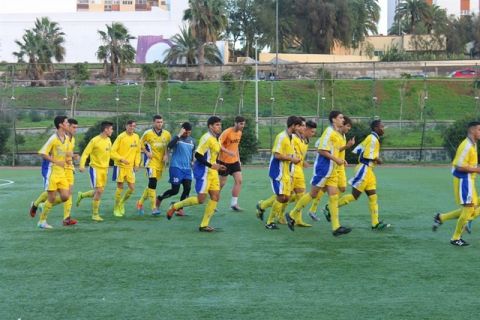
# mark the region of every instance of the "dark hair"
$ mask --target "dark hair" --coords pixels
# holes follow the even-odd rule
[[[329,115],[329,121],[331,124],[333,119],[338,117],[338,116],[343,113],[339,111],[334,111],[336,110],[332,111],[331,111]]]
[[[216,116],[212,116],[208,118],[207,122],[207,126],[209,126],[219,122],[221,122],[221,118],[220,118]]]
[[[113,123],[109,121],[103,121],[102,123],[101,121],[100,129],[101,127],[101,132],[103,132],[106,128],[111,127],[113,127]]]
[[[239,123],[244,122],[247,120],[242,116],[236,116],[234,120],[235,123]]]
[[[289,116],[287,119],[287,127],[290,127],[296,125],[302,125],[302,121],[299,117],[295,116]]]
[[[60,124],[61,124],[66,120],[64,119],[68,119],[68,117],[63,115],[59,115],[54,118],[54,124],[56,129],[59,129]]]
[[[189,122],[186,122],[182,123],[181,127],[187,131],[191,131],[192,130],[192,126]]]
[[[379,127],[380,123],[381,125],[381,120],[379,119],[372,121],[370,127],[373,132],[375,129],[375,128]]]
[[[350,124],[348,125],[352,126],[353,123],[352,122],[351,118],[347,117],[349,116],[344,116],[344,125]]]
[[[69,124],[73,124],[78,125],[78,121],[77,120],[73,118],[69,118],[68,121]]]
[[[297,117],[303,122],[306,122],[306,119],[304,117],[300,116]]]
[[[473,122],[469,122],[467,126],[468,130],[469,129],[476,126],[480,125],[480,122],[478,121],[471,121]]]
[[[158,118],[159,120],[163,118],[162,117],[161,115],[154,115],[153,117],[153,121],[157,120]]]
[[[125,123],[128,125],[131,125],[132,124],[137,122],[134,120],[129,120]]]
[[[308,120],[306,123],[306,126],[309,128],[317,128],[317,124],[313,121],[312,120]]]

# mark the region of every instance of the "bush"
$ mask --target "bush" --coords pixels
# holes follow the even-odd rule
[[[473,115],[457,121],[442,132],[443,146],[447,151],[452,160],[455,156],[456,150],[460,143],[464,140],[467,135],[467,127],[468,123],[475,120],[478,121]]]
[[[0,154],[5,154],[7,151],[7,147],[6,149],[7,142],[11,133],[11,128],[10,128],[5,124],[0,124]]]
[[[249,163],[251,160],[253,155],[257,153],[258,147],[258,142],[255,135],[255,122],[251,117],[246,117],[246,124],[244,129],[242,135],[241,141],[239,147],[240,159],[242,163]],[[228,117],[223,119],[222,120],[222,126],[224,130],[229,127],[234,125],[234,117]]]
[[[38,111],[34,110],[32,110],[31,112],[30,110],[29,116],[31,121],[34,122],[38,122],[42,121],[43,117],[42,116]]]
[[[227,93],[230,93],[235,90],[235,86],[234,77],[232,73],[224,73],[221,78],[224,85],[227,90]]]

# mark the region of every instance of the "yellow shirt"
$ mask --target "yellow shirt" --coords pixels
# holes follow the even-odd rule
[[[339,152],[339,157],[344,160],[345,160],[346,149],[343,149],[343,150]],[[346,138],[345,134],[340,134],[340,135],[342,138],[342,143],[343,143],[342,147],[346,146],[347,141]]]
[[[152,158],[144,157],[144,166],[148,168],[159,169],[163,169],[164,163],[163,159],[165,154],[167,151],[167,146],[171,139],[171,134],[167,131],[162,129],[158,134],[153,128],[145,131],[141,138],[141,142],[142,149],[152,153]]]
[[[269,171],[269,177],[275,180],[279,181],[283,178],[290,177],[293,173],[293,163],[290,161],[282,161],[275,158],[275,153],[290,157],[295,155],[294,146],[293,147],[292,137],[288,135],[286,130],[278,134],[275,139],[272,150],[272,155],[270,160]]]
[[[295,156],[301,160],[300,162],[294,165],[294,177],[296,177],[300,178],[304,177],[303,173],[304,165],[304,161],[305,161],[308,149],[308,144],[305,140],[294,134],[293,136],[292,134],[292,141],[294,148]]]
[[[459,178],[467,177],[468,173],[458,171],[455,167],[477,167],[478,163],[477,145],[468,138],[464,139],[457,149],[455,157],[452,163],[452,171],[453,175]],[[471,174],[472,178],[476,178],[476,174]]]
[[[90,140],[90,141],[84,150],[81,157],[80,164],[80,168],[84,168],[87,158],[90,157],[90,166],[94,168],[108,168],[109,166],[110,156],[112,144],[109,137],[103,137],[99,135]]]
[[[126,168],[131,168],[140,166],[140,153],[141,155],[140,140],[138,134],[134,133],[130,135],[123,131],[116,139],[113,144],[111,152],[111,158],[115,160],[115,166]],[[121,159],[127,160],[130,164],[125,164],[120,161]]]
[[[380,143],[378,135],[374,132],[373,132],[365,138],[354,150],[353,152],[359,154],[359,162],[371,167],[375,166],[374,160],[379,158],[380,147]]]
[[[75,171],[73,160],[73,156],[75,145],[75,137],[71,136],[71,137],[67,135],[66,137],[68,137],[69,141],[68,148],[67,152],[71,153],[71,156],[66,155],[65,169],[68,170]]]
[[[213,135],[209,131],[200,138],[198,147],[195,151],[204,156],[206,161],[212,164],[216,163],[219,154],[221,149],[220,141]]]
[[[63,142],[60,138],[57,133],[56,133],[51,136],[38,152],[39,154],[44,155],[50,156],[53,160],[66,162],[66,154],[69,148],[70,142],[69,138],[65,135]],[[45,166],[52,169],[52,174],[57,174],[64,175],[65,166],[60,166],[51,162],[44,160],[44,164],[42,164],[42,168]]]

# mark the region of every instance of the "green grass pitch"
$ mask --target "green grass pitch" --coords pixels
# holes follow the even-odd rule
[[[80,208],[73,208],[74,216],[79,219],[79,226],[61,227],[62,208],[55,207],[48,219],[55,228],[51,230],[36,229],[37,219],[31,219],[28,214],[29,204],[42,189],[39,169],[0,169],[0,179],[13,180],[13,185],[0,180],[0,319],[292,319],[457,319],[470,317],[475,310],[480,291],[475,276],[480,260],[480,224],[474,224],[473,234],[463,237],[473,245],[466,248],[453,247],[448,243],[454,227],[454,222],[445,223],[435,234],[430,230],[434,212],[455,209],[449,167],[380,167],[376,169],[379,189],[380,215],[395,228],[378,234],[370,230],[368,206],[365,197],[341,210],[341,223],[354,228],[351,234],[338,238],[332,237],[329,224],[324,220],[307,229],[269,231],[255,217],[255,202],[272,194],[266,168],[248,168],[244,170],[244,183],[240,203],[246,212],[236,213],[228,210],[230,190],[224,190],[218,213],[212,218],[212,225],[221,228],[221,233],[205,234],[197,231],[204,206],[186,208],[189,216],[168,221],[164,217],[136,216],[133,204],[146,184],[143,172],[138,175],[138,187],[128,206],[127,218],[117,219],[111,215],[114,184],[108,184],[101,207],[105,223],[90,222],[90,201],[85,199]],[[87,173],[76,175],[75,191],[88,189]],[[164,176],[157,190],[166,190],[167,184]]]

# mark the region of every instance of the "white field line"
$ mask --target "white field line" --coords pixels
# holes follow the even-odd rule
[[[15,182],[11,180],[1,179],[0,180],[0,187],[6,186],[11,184],[15,183]]]

